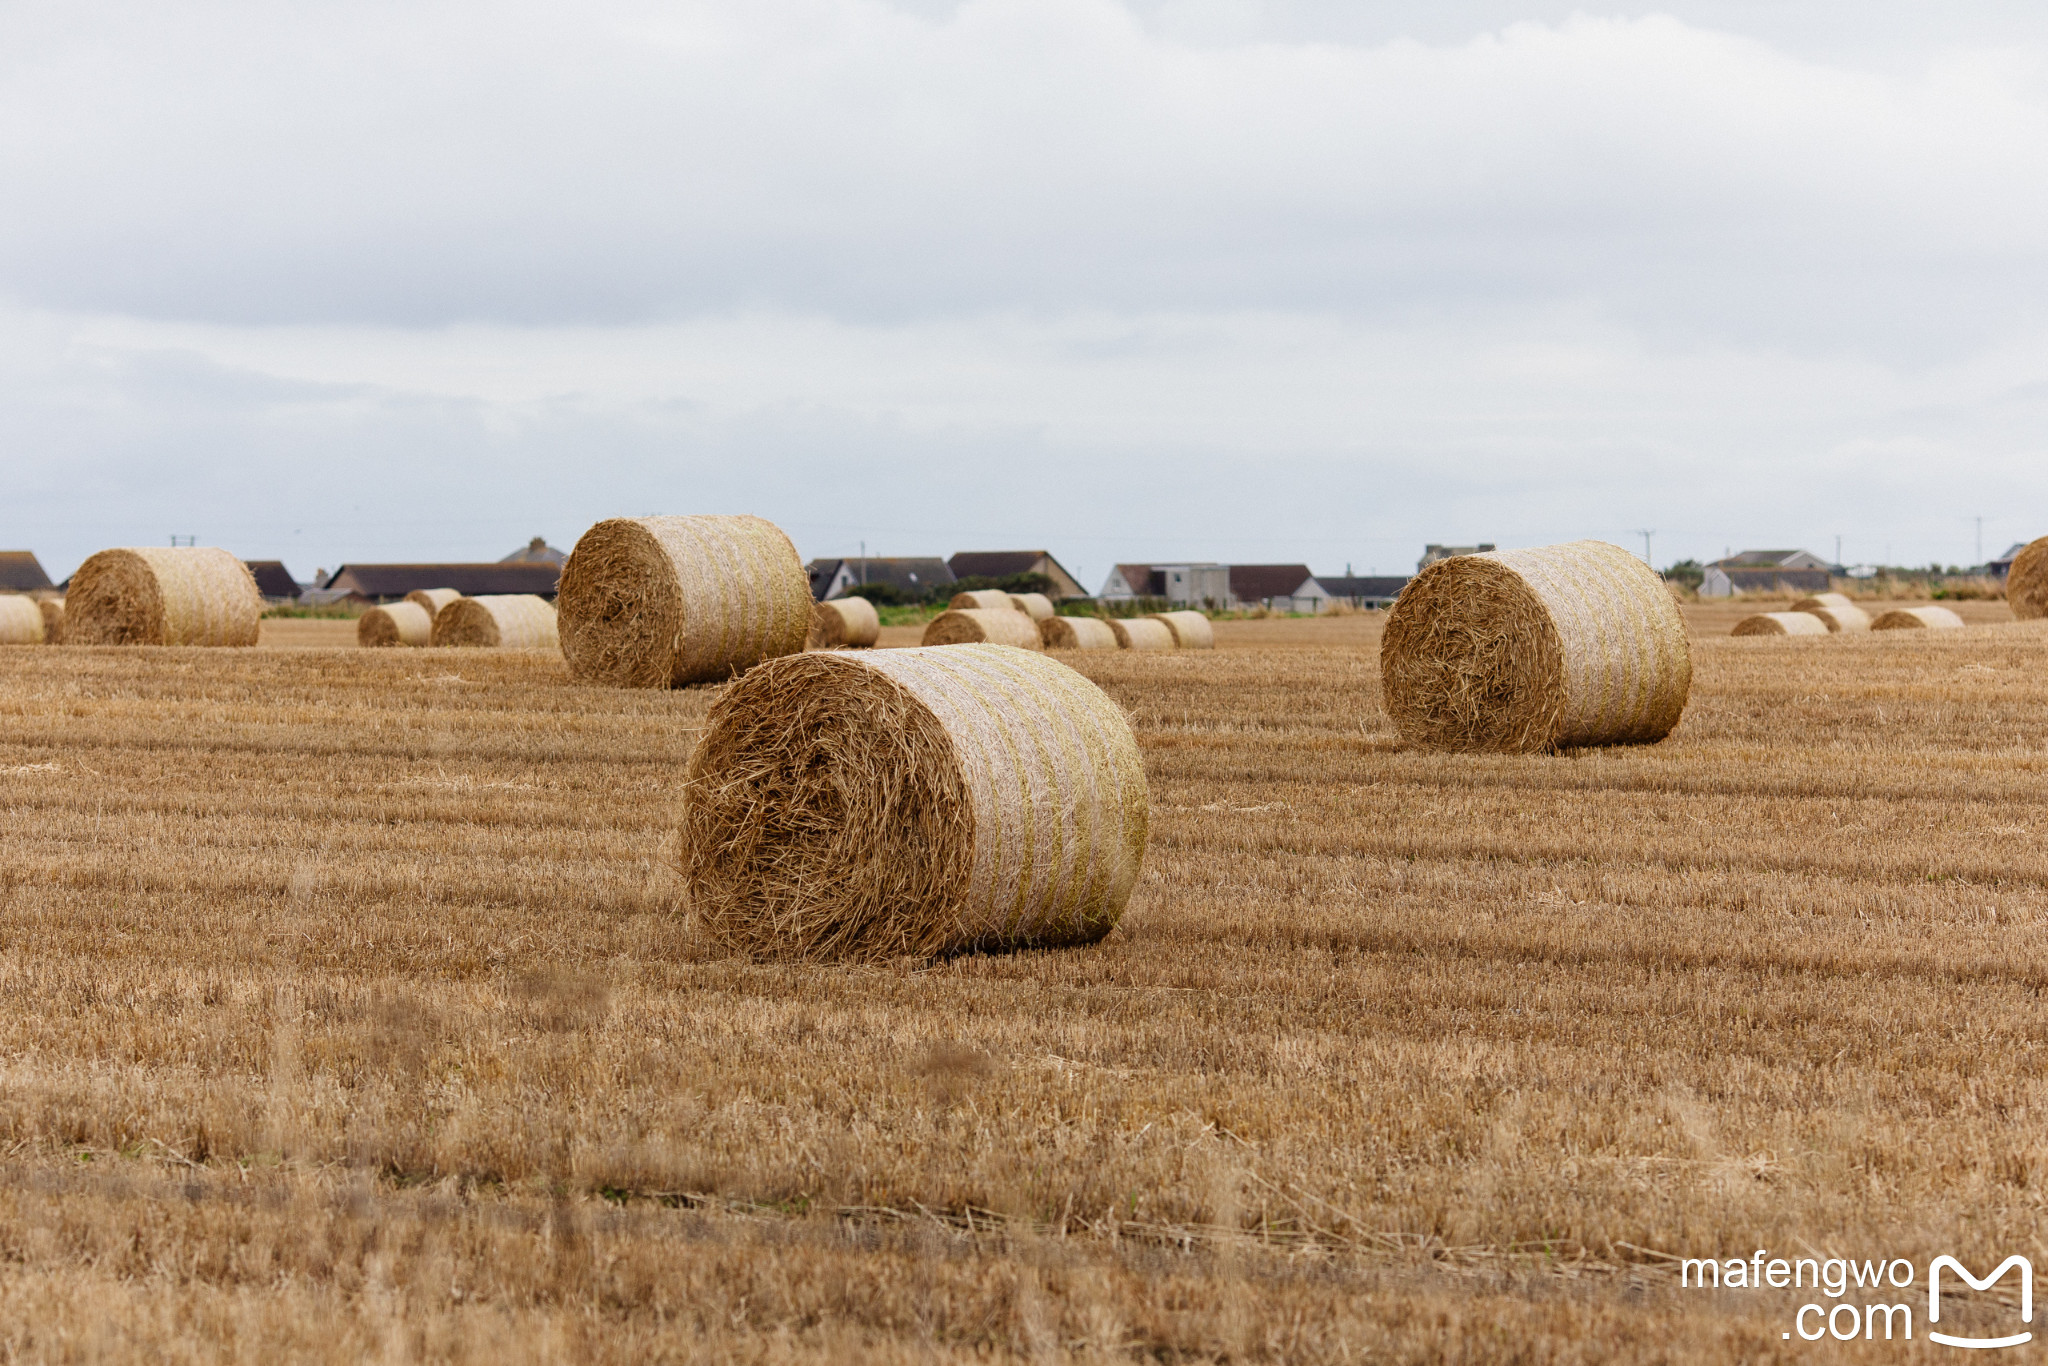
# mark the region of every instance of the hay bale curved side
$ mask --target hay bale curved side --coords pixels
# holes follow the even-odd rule
[[[1410,745],[1454,751],[1537,752],[1569,746],[1654,742],[1669,734],[1683,713],[1691,682],[1690,641],[1683,617],[1660,577],[1637,557],[1605,542],[1581,541],[1551,547],[1453,557],[1429,566],[1408,583],[1390,613],[1380,647],[1385,705],[1398,733]]]
[[[1867,632],[1870,628],[1870,615],[1844,594],[1830,592],[1798,599],[1786,610],[1813,614],[1820,618],[1830,633],[1847,633]]]
[[[1017,610],[1011,600],[1011,595],[1001,590],[986,589],[958,591],[948,600],[948,608],[962,610],[995,610],[1000,609]]]
[[[772,523],[754,516],[697,515],[607,519],[587,530],[563,567],[557,594],[563,652],[575,677],[612,686],[663,688],[727,679],[773,657],[801,652],[810,628],[813,602],[806,572],[790,539]]]
[[[1929,605],[1888,610],[1877,617],[1872,623],[1872,630],[1919,629],[1960,629],[1966,624],[1961,617],[1951,609],[1936,605]]]
[[[1033,592],[1022,594],[1008,594],[1009,604],[1016,610],[1023,612],[1035,622],[1041,622],[1055,616],[1056,609],[1049,597],[1042,593]]]
[[[1739,621],[1730,633],[1734,636],[1776,635],[1781,636],[1823,636],[1831,633],[1830,627],[1819,614],[1802,611],[1786,611],[1754,614]]]
[[[692,757],[683,805],[681,870],[687,906],[706,935],[730,948],[762,956],[859,959],[1093,942],[1114,928],[1135,885],[1148,836],[1149,793],[1135,739],[1123,711],[1092,682],[1041,654],[977,644],[858,653],[818,652],[768,662],[739,681],[712,705],[706,733]]]
[[[427,614],[429,621],[443,608],[461,598],[462,594],[457,590],[450,588],[416,589],[406,595],[404,601],[421,607]]]
[[[94,645],[146,645],[248,647],[258,643],[264,601],[245,564],[227,551],[211,547],[105,549],[88,558],[73,576],[66,594],[65,625],[67,643]]]
[[[1180,610],[1148,615],[1147,620],[1159,621],[1169,627],[1177,649],[1212,649],[1216,646],[1213,628],[1208,618],[1200,611]]]
[[[878,613],[871,601],[862,597],[849,597],[815,603],[805,649],[864,648],[875,646],[879,638],[880,623]]]
[[[2048,536],[2030,541],[2016,556],[2009,567],[2006,579],[2006,599],[2016,619],[2027,620],[2048,616]]]
[[[357,619],[357,642],[359,647],[372,648],[399,647],[425,647],[431,643],[434,618],[427,609],[409,596],[407,600],[372,608]]]
[[[48,643],[43,614],[36,601],[24,595],[0,594],[0,646],[19,645],[39,645]]]
[[[971,643],[1001,644],[1023,649],[1041,650],[1043,645],[1038,628],[1025,614],[1005,606],[997,609],[949,609],[928,623],[921,637],[921,646],[946,646]]]
[[[1177,648],[1171,628],[1163,622],[1148,618],[1111,618],[1108,623],[1120,649],[1150,652],[1169,651]]]
[[[44,621],[44,640],[46,644],[65,644],[65,597],[47,597],[39,600],[37,605]]]
[[[433,646],[520,649],[556,649],[559,644],[556,607],[534,594],[464,597],[442,609],[431,623],[430,642]]]
[[[1110,650],[1119,648],[1117,637],[1108,622],[1097,618],[1054,616],[1038,623],[1042,644],[1047,650],[1065,649]]]

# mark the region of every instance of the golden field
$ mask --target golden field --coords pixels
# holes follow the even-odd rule
[[[509,651],[352,651],[352,622],[267,621],[264,650],[11,649],[0,663],[0,1359],[30,1361],[1530,1361],[1913,1360],[1927,1345],[1787,1340],[1792,1294],[1681,1291],[1671,1257],[1783,1255],[2044,1257],[2048,1113],[2048,623],[2013,624],[2002,603],[1962,603],[1969,631],[1728,640],[1722,607],[1698,608],[1693,703],[1665,744],[1537,758],[1442,756],[1400,750],[1377,703],[1377,616],[1219,623],[1214,653],[1067,655],[1133,714],[1155,806],[1147,868],[1122,928],[1097,948],[849,968],[720,959],[693,940],[668,869],[679,778],[713,690],[642,694],[572,686],[558,657]],[[1997,1300],[1944,1314],[1964,1330]]]

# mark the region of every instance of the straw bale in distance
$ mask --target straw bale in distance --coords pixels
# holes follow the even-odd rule
[[[1802,611],[1787,611],[1754,614],[1739,621],[1730,633],[1735,636],[1775,635],[1800,636],[1831,634],[1831,628],[1818,613]]]
[[[2015,617],[2023,620],[2039,618],[2048,614],[2048,536],[2032,540],[2022,549],[2009,566],[2006,582],[2006,598]]]
[[[0,645],[40,645],[47,642],[43,615],[36,601],[24,595],[0,594]]]
[[[728,679],[769,658],[802,651],[811,626],[813,601],[806,572],[793,544],[776,525],[758,517],[699,515],[609,519],[594,526],[581,537],[563,569],[558,594],[562,647],[572,672],[580,679],[616,686],[666,688]]]
[[[181,645],[243,647],[257,645],[264,602],[245,564],[229,552],[213,547],[148,547],[103,550],[88,558],[73,576],[65,600],[66,643],[86,645]]]
[[[44,643],[49,644],[65,644],[65,597],[44,597],[37,602],[44,624]]]
[[[991,644],[869,652],[816,652],[770,662],[751,672],[713,704],[684,789],[681,870],[688,910],[706,936],[731,949],[766,957],[865,959],[1094,942],[1115,927],[1135,883],[1147,838],[1150,795],[1129,721],[1115,703],[1086,678],[1045,656]]]
[[[1002,591],[990,589],[957,592],[949,601],[948,606],[952,609],[979,609],[990,610],[1001,609],[1018,610],[1012,600],[1012,595]]]
[[[1075,649],[1110,650],[1119,648],[1117,636],[1107,621],[1091,617],[1054,616],[1038,623],[1041,640],[1045,648],[1051,650]]]
[[[1171,627],[1156,618],[1147,617],[1131,619],[1111,618],[1109,624],[1120,649],[1142,651],[1169,651],[1177,648]]]
[[[1212,649],[1216,646],[1213,628],[1208,618],[1200,611],[1181,610],[1149,615],[1147,619],[1159,621],[1167,626],[1172,634],[1177,649]]]
[[[1022,594],[1009,594],[1009,604],[1016,610],[1023,612],[1035,622],[1047,620],[1055,615],[1055,607],[1049,597],[1042,593],[1033,592]]]
[[[1676,603],[1660,577],[1637,557],[1607,542],[1581,541],[1551,547],[1460,556],[1432,564],[1408,584],[1390,613],[1380,647],[1386,708],[1403,741],[1426,748],[1460,751],[1539,752],[1571,746],[1658,741],[1677,726],[1690,691],[1690,637]]]
[[[430,643],[435,646],[477,647],[519,649],[554,649],[558,647],[557,610],[537,594],[466,596],[443,608],[432,621]]]
[[[430,622],[442,609],[460,598],[462,594],[457,590],[450,588],[415,589],[406,595],[404,601],[417,605],[426,611]]]
[[[1820,618],[1831,633],[1851,632],[1867,632],[1870,628],[1870,615],[1844,594],[1829,592],[1802,598],[1791,604],[1789,611],[1810,613]]]
[[[360,647],[424,647],[430,644],[435,619],[428,609],[408,595],[406,600],[372,608],[359,617],[357,623],[357,640]]]
[[[975,608],[949,609],[928,623],[921,638],[922,646],[944,646],[969,643],[992,643],[1039,651],[1043,645],[1038,627],[1027,615],[1007,606],[991,609]]]
[[[1961,617],[1951,609],[1937,605],[1891,609],[1878,616],[1872,623],[1872,630],[1917,629],[1958,629],[1966,625]]]
[[[875,646],[879,638],[880,623],[877,611],[868,599],[856,596],[817,602],[813,609],[812,622],[806,642],[806,649],[863,648]]]

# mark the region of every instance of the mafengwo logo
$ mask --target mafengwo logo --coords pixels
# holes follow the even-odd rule
[[[1772,1258],[1761,1248],[1748,1260],[1680,1259],[1681,1289],[1811,1289],[1832,1303],[1811,1302],[1799,1306],[1784,1339],[1913,1341],[1915,1334],[1914,1305],[1919,1296],[1899,1294],[1925,1284],[1925,1340],[1941,1345],[1969,1349],[2015,1348],[2031,1341],[2032,1301],[2032,1268],[2029,1259],[2016,1253],[1979,1278],[1954,1256],[1936,1256],[1921,1277],[1908,1259]],[[2019,1273],[2016,1318],[2004,1333],[1945,1333],[1939,1330],[1945,1273],[1950,1294],[1959,1291],[1958,1280],[1977,1292],[1989,1292],[2015,1270]]]

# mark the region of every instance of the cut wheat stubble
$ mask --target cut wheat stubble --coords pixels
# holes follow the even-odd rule
[[[1025,614],[1007,606],[997,608],[954,608],[942,613],[927,624],[919,642],[924,646],[943,646],[973,643],[997,644],[1032,650],[1042,650],[1043,644],[1038,626]]]
[[[357,623],[357,642],[360,647],[371,648],[399,647],[424,647],[430,645],[435,616],[409,595],[406,600],[372,608],[359,617]]]
[[[814,606],[811,624],[805,646],[806,650],[840,648],[872,648],[879,640],[880,624],[877,610],[867,598],[855,596],[819,602]]]
[[[466,596],[442,609],[433,620],[429,642],[436,647],[456,647],[553,650],[559,647],[556,608],[537,594]]]
[[[1753,614],[1740,620],[1730,631],[1732,636],[1826,636],[1834,629],[1817,613],[1804,611],[1785,611]]]
[[[257,644],[264,601],[245,564],[227,551],[211,547],[105,549],[88,558],[70,580],[65,599],[65,635],[67,644],[249,647]]]

